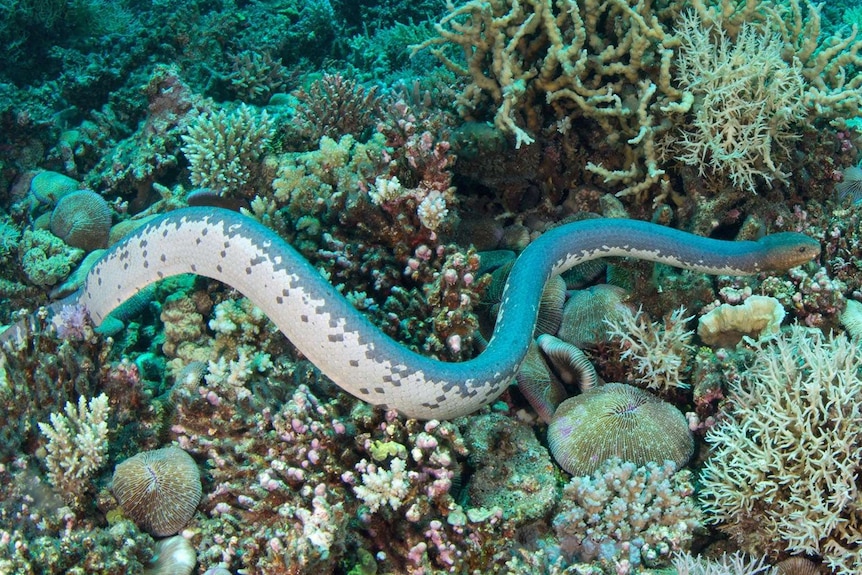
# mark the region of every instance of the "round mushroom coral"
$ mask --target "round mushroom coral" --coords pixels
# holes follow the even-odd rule
[[[604,461],[615,457],[641,465],[651,462],[673,461],[679,467],[686,463],[694,449],[693,437],[683,414],[672,405],[641,389],[621,383],[608,383],[566,400],[558,407],[548,428],[548,440],[551,451],[559,465],[570,474],[578,476],[591,475]]]
[[[63,240],[68,245],[88,251],[107,247],[107,243],[111,225],[111,210],[104,198],[91,190],[79,190],[67,194],[59,200],[51,215],[50,228],[52,233]]]
[[[161,537],[175,534],[185,527],[193,515],[201,498],[202,490],[199,470],[193,458],[181,448],[169,447],[139,453],[117,465],[114,472],[112,489],[124,514],[144,530],[155,536]]]

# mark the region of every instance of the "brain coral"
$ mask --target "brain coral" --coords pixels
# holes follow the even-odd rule
[[[98,194],[89,190],[79,190],[66,195],[59,200],[52,213],[50,223],[51,232],[69,245],[88,251],[106,247],[111,225],[111,211],[106,201]]]
[[[156,536],[173,535],[185,526],[193,515],[201,497],[202,490],[199,470],[194,460],[188,453],[176,447],[168,447],[157,450],[139,453],[117,465],[113,477],[113,492],[125,514],[144,530]]]
[[[573,475],[580,476],[592,474],[604,461],[615,457],[641,465],[651,462],[673,461],[679,468],[690,458],[694,448],[693,438],[684,415],[672,405],[639,388],[620,383],[608,383],[566,400],[558,408],[548,429],[548,440],[551,451],[561,467]]]

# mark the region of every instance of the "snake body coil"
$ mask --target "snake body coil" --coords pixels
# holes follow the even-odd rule
[[[709,239],[653,224],[630,220],[588,220],[557,227],[530,244],[517,260],[505,288],[494,333],[484,353],[463,363],[446,363],[416,354],[383,334],[364,317],[297,252],[273,232],[250,218],[223,209],[191,208],[176,211],[149,222],[112,247],[92,268],[82,288],[71,301],[85,306],[97,326],[118,305],[150,283],[172,275],[192,273],[216,279],[235,288],[260,307],[301,352],[340,387],[371,404],[391,407],[411,417],[445,419],[470,413],[499,397],[516,373],[530,342],[543,287],[549,277],[581,262],[607,256],[630,256],[714,274],[749,275],[760,271],[783,270],[809,260],[819,253],[819,243],[799,233],[774,234],[756,242],[729,242]]]

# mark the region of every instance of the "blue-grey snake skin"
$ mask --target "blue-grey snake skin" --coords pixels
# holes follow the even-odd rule
[[[756,242],[733,242],[708,239],[658,225],[633,220],[595,219],[563,225],[544,234],[525,249],[511,271],[502,299],[493,335],[486,349],[475,358],[461,363],[446,363],[417,354],[383,334],[333,288],[310,263],[271,230],[252,219],[222,208],[183,208],[149,222],[110,248],[91,270],[81,290],[70,301],[85,306],[97,326],[118,305],[150,283],[175,274],[192,273],[216,279],[236,289],[261,308],[300,351],[340,387],[366,402],[395,409],[411,418],[446,419],[468,414],[492,402],[504,391],[517,372],[530,343],[543,286],[549,277],[583,261],[608,256],[630,256],[712,274],[748,275],[763,271],[783,270],[804,263],[819,254],[819,243],[803,234],[784,233],[767,236]]]

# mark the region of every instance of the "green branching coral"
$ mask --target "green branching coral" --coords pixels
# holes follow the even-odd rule
[[[258,115],[250,106],[242,105],[230,114],[223,110],[198,117],[190,126],[187,134],[182,136],[184,143],[182,150],[190,164],[190,177],[193,185],[211,188],[220,193],[241,193],[245,191],[258,167],[257,162],[273,134],[273,119],[264,111]]]
[[[753,553],[818,555],[838,575],[858,574],[862,568],[862,503],[858,495],[858,478],[862,469],[862,349],[842,335],[827,338],[821,332],[795,325],[786,333],[758,346],[756,359],[740,380],[730,382],[729,419],[706,435],[713,451],[703,471],[701,499],[709,520],[739,540],[743,549]]]

